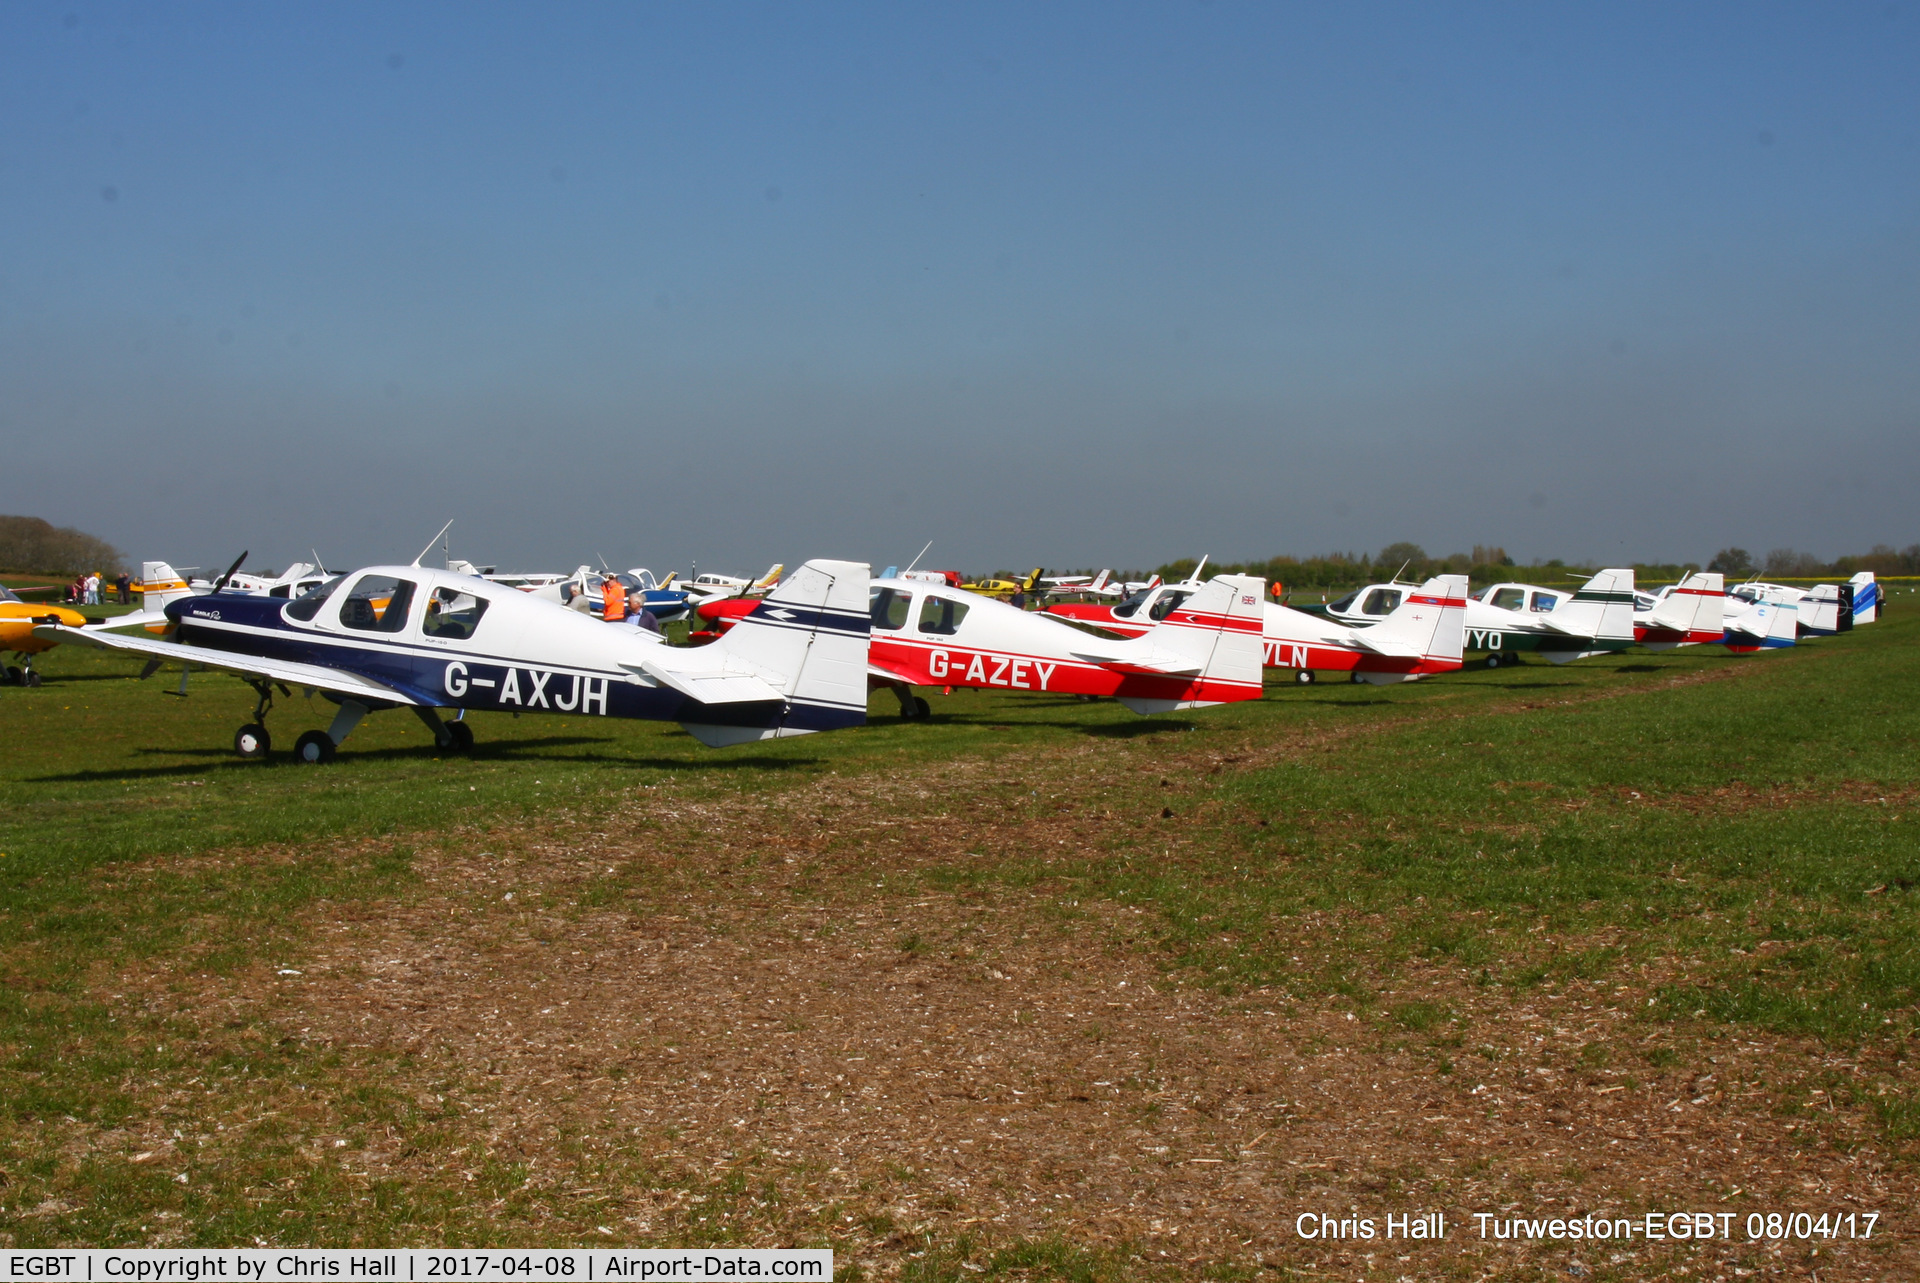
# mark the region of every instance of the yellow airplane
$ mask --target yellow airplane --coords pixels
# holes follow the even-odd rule
[[[1044,568],[1036,568],[1021,581],[989,578],[973,583],[963,583],[959,585],[963,590],[1005,601],[1016,592],[1023,592],[1031,596],[1038,587],[1044,574]]]
[[[78,628],[94,621],[73,610],[49,604],[28,603],[6,588],[0,586],[0,652],[13,652],[21,661],[20,666],[0,666],[0,685],[40,686],[41,678],[32,666],[32,656],[45,651],[56,643],[34,636],[33,630],[36,624],[58,623]]]

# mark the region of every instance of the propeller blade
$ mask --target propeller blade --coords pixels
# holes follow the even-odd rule
[[[248,555],[248,551],[244,550],[241,555],[231,564],[227,570],[213,585],[212,592],[216,594],[222,591],[230,579],[237,571],[239,566]]]

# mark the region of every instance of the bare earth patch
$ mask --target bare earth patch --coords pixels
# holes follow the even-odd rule
[[[1200,1265],[1285,1268],[1306,1277],[1466,1277],[1511,1270],[1638,1278],[1675,1274],[1888,1279],[1920,1276],[1911,1240],[1912,1167],[1879,1146],[1864,1107],[1836,1104],[1832,1081],[1912,1077],[1900,1062],[1863,1066],[1784,1039],[1655,1025],[1638,1018],[1662,974],[1521,990],[1486,988],[1460,967],[1396,962],[1369,1008],[1275,988],[1227,995],[1161,968],[1153,914],[1105,902],[1073,904],[1045,882],[929,886],[918,872],[1012,855],[1096,853],[1106,819],[1011,812],[995,790],[1013,780],[1005,761],[883,779],[819,781],[780,798],[722,807],[659,795],[596,823],[449,837],[415,861],[421,883],[400,898],[326,913],[295,966],[173,985],[178,1008],[234,1014],[346,1053],[381,1053],[391,1087],[459,1111],[452,1144],[415,1149],[405,1136],[372,1139],[358,1163],[367,1179],[457,1183],[488,1164],[515,1164],[552,1197],[546,1241],[832,1243],[843,1260],[889,1276],[934,1250],[1053,1238],[1176,1275]],[[1733,1213],[1735,1242],[1518,1245],[1477,1236],[1474,1217],[1633,1217],[1652,1211]],[[1750,1212],[1881,1213],[1872,1243],[1748,1244],[1741,1228]],[[1447,1242],[1307,1239],[1296,1231],[1303,1214],[1369,1218],[1445,1212]],[[1345,923],[1310,913],[1294,922],[1302,967]],[[1089,759],[1051,762],[1058,788],[1117,766]],[[656,837],[669,823],[715,835],[693,853]]]

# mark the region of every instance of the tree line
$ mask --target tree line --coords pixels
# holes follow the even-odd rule
[[[116,573],[124,566],[120,552],[104,540],[74,528],[56,527],[39,517],[0,515],[0,571],[25,574],[70,576],[88,572]]]

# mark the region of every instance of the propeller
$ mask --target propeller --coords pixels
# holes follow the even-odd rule
[[[212,586],[212,593],[217,594],[222,591],[248,555],[248,551],[244,550]]]

